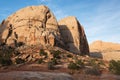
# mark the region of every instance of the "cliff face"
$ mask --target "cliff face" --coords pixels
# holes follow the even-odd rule
[[[89,49],[88,44],[85,33],[83,28],[75,17],[71,16],[69,17],[65,17],[67,18],[62,19],[57,23],[59,23],[59,27],[61,35],[63,39],[64,44],[65,43],[67,50],[71,51],[71,52],[83,55],[85,54],[89,54]]]
[[[58,22],[57,21],[55,17],[48,7],[42,5],[40,6],[32,6],[24,8],[18,11],[11,15],[5,20],[1,23],[0,28],[0,43],[3,44],[3,43],[8,45],[12,45],[16,47],[20,45],[18,44],[35,45],[41,45],[46,46],[44,45],[56,46],[61,47],[71,52],[78,54],[83,54],[81,55],[88,54],[89,54],[89,49],[88,44],[85,33],[83,28],[75,17],[68,17],[63,19]],[[59,27],[58,25],[59,22]]]

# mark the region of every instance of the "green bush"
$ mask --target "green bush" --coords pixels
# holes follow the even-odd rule
[[[84,68],[84,62],[81,60],[76,59],[76,61],[74,62],[70,62],[68,65],[68,69],[75,70],[81,69]]]
[[[20,52],[16,50],[15,52],[14,50],[14,55],[16,56],[20,54]]]
[[[97,64],[96,63],[96,59],[91,59],[88,61],[88,65],[91,66],[96,66]]]
[[[101,60],[97,62],[99,63],[97,64],[101,65],[105,65],[103,61]]]
[[[79,68],[79,67],[76,63],[72,62],[71,61],[68,65],[68,69],[74,70],[78,70]]]
[[[51,61],[53,64],[54,65],[58,64],[57,59],[56,58],[52,58]]]
[[[54,69],[54,65],[58,64],[58,62],[56,58],[52,58],[48,63],[48,69],[53,70]]]
[[[54,66],[53,62],[49,61],[51,62],[48,62],[48,69],[50,70],[54,70]]]
[[[7,47],[3,49],[0,49],[0,64],[3,66],[7,66],[12,64],[11,58],[12,56],[12,52],[13,54],[14,49],[10,47]]]
[[[78,68],[83,68],[84,66],[84,62],[81,60],[76,60],[76,64],[80,67]]]
[[[116,61],[115,60],[111,60],[109,63],[109,68],[110,72],[114,73],[115,74],[120,75],[120,60]]]
[[[22,42],[18,42],[17,45],[17,47],[21,47],[22,46],[26,44]]]
[[[70,54],[68,54],[67,57],[71,58],[74,57]]]
[[[16,64],[26,63],[24,62],[26,61],[20,58],[16,58],[15,63],[16,61]]]
[[[86,74],[95,75],[101,75],[101,70],[99,69],[101,69],[100,65],[103,64],[96,59],[92,59],[90,60],[89,61],[88,66],[90,66],[90,68],[86,69],[85,72]]]
[[[44,62],[42,58],[38,60],[38,64],[40,64]]]
[[[4,57],[0,57],[0,64],[3,66],[7,66],[12,64],[12,60],[9,58]]]
[[[60,59],[61,57],[60,58],[61,51],[57,50],[58,51],[54,51],[50,52],[52,53],[54,58],[56,58]]]
[[[42,49],[40,49],[39,55],[41,56],[45,56],[46,59],[48,56],[46,52]]]

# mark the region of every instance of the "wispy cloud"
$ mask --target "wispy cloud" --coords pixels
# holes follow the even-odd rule
[[[120,27],[120,22],[119,24],[120,18],[120,10],[119,12],[120,7],[119,6],[117,7],[113,7],[116,6],[116,3],[110,2],[112,3],[106,4],[102,4],[98,7],[96,9],[96,13],[93,15],[91,17],[88,21],[90,22],[86,22],[84,23],[86,27],[86,31],[88,36],[88,39],[90,43],[95,40],[101,40],[113,42],[119,42],[120,44],[120,32],[119,32],[120,30],[119,25]]]

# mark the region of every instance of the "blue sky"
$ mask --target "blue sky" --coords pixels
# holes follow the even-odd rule
[[[39,5],[43,4],[49,7],[52,11],[58,20],[67,16],[76,16],[79,21],[84,27],[87,37],[87,38],[89,42],[90,43],[96,40],[101,40],[111,42],[120,43],[120,0],[9,0],[11,1],[6,0],[2,0],[0,3],[0,22],[4,19],[8,17],[10,15],[18,10],[27,6],[35,5]]]

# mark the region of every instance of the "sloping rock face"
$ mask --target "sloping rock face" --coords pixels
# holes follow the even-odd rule
[[[15,44],[16,47],[18,43],[24,43],[28,45],[33,45],[40,44],[44,45],[48,44],[54,46],[55,44],[55,40],[60,38],[59,34],[58,25],[56,19],[51,11],[46,6],[40,5],[42,6],[33,6],[24,8],[16,12],[10,16],[5,20],[1,23],[0,30],[0,41],[1,43],[5,43],[9,45]]]
[[[94,57],[100,57],[104,59],[105,60],[109,60],[107,61],[112,60],[120,60],[120,56],[119,58],[120,54],[120,44],[116,43],[109,42],[99,41],[101,40],[97,41],[96,41],[90,44],[90,50],[91,54],[90,55]]]
[[[78,54],[85,55],[85,54],[89,54],[89,48],[86,36],[83,28],[75,17],[71,16],[69,17],[67,17],[63,19],[58,22],[59,23],[59,27],[61,35],[63,39],[64,44],[65,42],[66,49],[70,51],[71,52]]]

